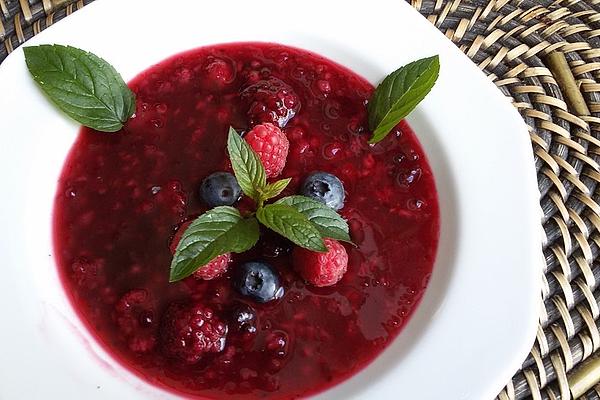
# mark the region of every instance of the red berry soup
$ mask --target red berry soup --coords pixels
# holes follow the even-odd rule
[[[436,253],[439,229],[438,201],[431,169],[413,131],[403,121],[382,142],[369,146],[366,103],[375,88],[360,76],[316,54],[276,44],[242,43],[205,47],[174,56],[144,71],[129,84],[137,98],[137,111],[120,132],[108,134],[82,128],[60,176],[54,211],[54,239],[60,274],[73,305],[94,336],[117,360],[146,381],[187,397],[214,399],[289,399],[305,397],[332,387],[365,367],[393,341],[413,313],[426,288]],[[281,196],[299,194],[308,175],[335,179],[345,197],[334,206],[348,223],[354,245],[326,240],[329,253],[310,253],[262,226],[258,244],[248,252],[221,256],[202,272],[169,284],[169,270],[176,242],[191,220],[210,209],[200,193],[211,189],[204,179],[210,176],[218,183],[232,180],[226,142],[230,125],[259,148],[268,176],[293,179]],[[260,271],[271,286],[260,294],[240,286],[238,275]],[[240,210],[251,209],[252,201],[245,197],[234,205]],[[273,153],[269,140],[281,153]]]

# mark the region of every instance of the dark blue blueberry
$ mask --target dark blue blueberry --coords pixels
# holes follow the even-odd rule
[[[200,196],[205,203],[210,207],[232,205],[240,199],[242,191],[234,175],[227,172],[217,172],[210,175],[203,180],[199,190]]]
[[[234,277],[234,285],[240,294],[247,296],[260,303],[264,303],[281,298],[284,293],[284,289],[281,283],[278,273],[268,264],[260,262],[248,262],[241,265],[236,269]]]
[[[319,201],[336,210],[340,210],[344,206],[345,194],[342,182],[334,175],[324,172],[314,172],[305,179],[301,187],[301,194]]]

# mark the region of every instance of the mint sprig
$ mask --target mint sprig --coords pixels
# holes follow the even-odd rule
[[[228,150],[234,172],[244,192],[257,202],[256,216],[261,224],[287,238],[299,246],[315,251],[326,251],[321,230],[306,215],[302,214],[296,206],[296,201],[289,204],[272,204],[264,205],[265,202],[279,195],[290,183],[291,178],[283,179],[272,183],[266,184],[266,172],[259,157],[250,146],[234,129],[230,127],[228,141]],[[319,207],[334,211],[320,202]],[[240,180],[248,187],[246,191]],[[248,194],[253,194],[256,198]]]
[[[205,265],[218,256],[230,252],[241,253],[253,247],[259,239],[259,226],[255,217],[243,218],[236,208],[228,206],[219,206],[208,211],[193,221],[183,234],[178,244],[171,264],[170,281],[173,282],[185,278],[197,270],[199,266]]]
[[[244,194],[258,202],[261,196],[259,190],[266,186],[266,172],[258,156],[247,143],[231,126],[228,137],[227,146],[233,170],[240,186]]]
[[[320,233],[322,237],[325,237],[352,243],[349,233],[349,228],[347,223],[336,211],[320,202],[304,196],[295,195],[282,198],[274,203],[290,206],[303,215],[315,226]]]
[[[291,182],[291,178],[287,178],[268,184],[264,187],[259,190],[260,194],[260,205],[265,201],[275,197],[279,195],[289,184]]]
[[[256,215],[260,223],[272,230],[287,238],[297,245],[313,251],[324,252],[327,250],[322,237],[317,227],[308,220],[308,218],[291,206],[283,204],[269,204],[258,209]]]
[[[102,132],[115,132],[121,129],[123,125],[135,112],[135,97],[120,75],[108,62],[93,54],[71,46],[53,45],[42,45],[24,48],[26,64],[33,78],[42,90],[55,105],[71,118],[83,125]]]
[[[439,56],[436,55],[409,63],[393,72],[384,79],[376,89],[368,103],[368,117],[369,127],[373,134],[368,143],[373,144],[384,139],[390,131],[420,103],[433,87],[439,75]]]
[[[216,207],[203,214],[191,223],[184,233],[176,249],[171,266],[170,282],[185,278],[220,255],[230,252],[240,253],[248,250],[255,245],[259,237],[259,223],[287,238],[297,245],[313,251],[322,252],[328,251],[322,239],[330,238],[351,243],[348,226],[345,220],[330,207],[304,196],[290,196],[281,198],[277,202],[264,205],[267,201],[280,195],[290,182],[292,178],[286,178],[270,183],[266,183],[266,172],[258,156],[248,144],[234,129],[230,127],[227,147],[234,173],[244,193],[256,201],[257,207],[256,212],[244,218],[237,209],[228,206]]]

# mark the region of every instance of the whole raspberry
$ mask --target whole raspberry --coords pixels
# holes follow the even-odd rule
[[[328,251],[323,253],[319,252],[315,252],[299,247],[294,248],[293,253],[293,260],[296,271],[307,281],[317,287],[331,286],[339,282],[347,270],[348,259],[348,255],[342,244],[332,239],[326,238],[324,241]]]
[[[200,279],[207,280],[211,280],[220,276],[226,272],[231,261],[231,253],[227,253],[217,257],[204,266],[199,269],[193,274],[195,278]]]
[[[198,279],[211,280],[220,276],[226,272],[231,261],[231,253],[227,253],[217,257],[204,266],[199,269],[194,273],[194,277]],[[179,226],[170,243],[170,250],[172,254],[174,254],[184,232],[188,228],[192,221],[186,221]]]
[[[281,173],[285,166],[289,150],[289,141],[284,133],[277,127],[269,122],[256,126],[245,135],[245,139],[252,148],[259,156],[265,169],[268,178],[272,178],[277,176]]]
[[[183,304],[175,303],[169,307],[163,317],[161,329],[161,336],[162,348],[166,355],[179,359],[189,364],[193,364],[199,361],[205,353],[215,353],[220,352],[224,349],[228,327],[215,315],[211,309],[200,304]]]
[[[297,114],[300,109],[300,100],[290,85],[273,76],[265,80],[261,80],[253,84],[246,87],[241,93],[241,98],[247,103],[249,108],[247,114],[251,125],[269,122],[284,128],[287,122]]]

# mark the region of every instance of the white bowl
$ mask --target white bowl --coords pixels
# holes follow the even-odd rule
[[[458,49],[406,3],[399,0],[285,2],[281,0],[210,2],[182,0],[168,2],[151,0],[104,0],[95,2],[32,39],[29,44],[51,43],[70,44],[97,53],[111,62],[128,79],[157,62],[177,52],[208,44],[236,41],[272,41],[312,50],[351,68],[374,83],[399,66],[421,57],[440,53],[441,71],[437,86],[409,118],[429,158],[439,191],[442,227],[439,254],[426,296],[408,325],[391,346],[366,369],[344,383],[316,397],[323,399],[489,399],[495,396],[527,355],[536,334],[542,271],[540,216],[536,178],[528,132],[518,113],[485,76]],[[64,295],[56,270],[51,239],[51,214],[56,183],[65,157],[79,129],[49,105],[28,74],[20,48],[0,66],[0,174],[3,189],[0,204],[0,252],[2,256],[0,354],[0,398],[126,399],[171,398],[176,396],[147,384],[114,361],[85,329]]]

